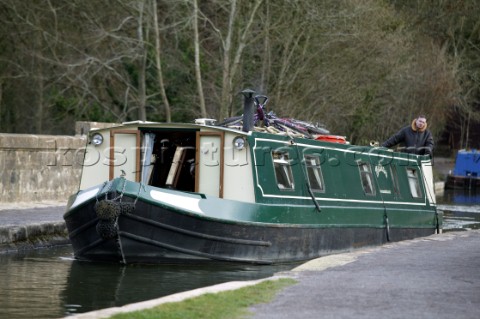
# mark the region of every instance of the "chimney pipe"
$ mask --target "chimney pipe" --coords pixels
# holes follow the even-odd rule
[[[250,89],[246,89],[241,92],[244,97],[244,104],[243,121],[243,125],[242,129],[244,132],[248,132],[252,130],[254,125],[254,97],[255,91],[254,91]]]

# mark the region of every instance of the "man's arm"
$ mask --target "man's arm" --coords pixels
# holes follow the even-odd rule
[[[393,135],[384,142],[383,142],[381,146],[389,148],[398,144],[402,142],[404,142],[404,129],[402,129]]]
[[[430,131],[425,132],[427,133],[425,144],[425,154],[428,155],[432,155],[433,153],[434,146],[434,142],[433,137]]]

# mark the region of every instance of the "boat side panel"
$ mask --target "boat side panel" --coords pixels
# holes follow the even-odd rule
[[[109,148],[110,142],[110,135],[108,131],[103,130],[98,132],[103,135],[103,144],[99,146],[96,146],[91,143],[87,144],[83,164],[80,190],[83,190],[101,183],[109,179],[109,161],[110,152]]]
[[[126,178],[133,181],[140,181],[141,172],[140,169],[140,150],[141,146],[140,139],[140,132],[137,130],[110,130],[110,137],[109,172],[109,180],[123,175]]]
[[[119,216],[117,234],[114,238],[104,239],[97,231],[98,220],[93,209],[94,202],[81,208],[74,214],[70,214],[66,220],[76,257],[80,259],[116,261],[130,263],[149,261],[161,262],[193,260],[214,260],[265,264],[306,260],[335,252],[347,250],[358,247],[378,245],[386,242],[386,230],[382,228],[360,227],[291,227],[291,225],[258,225],[234,223],[225,223],[189,215],[181,215],[176,212],[144,202],[138,202],[134,213]],[[432,229],[396,229],[391,232],[390,237],[393,241],[431,234]]]
[[[223,169],[224,165],[224,134],[213,132],[197,132],[197,166],[195,174],[196,182],[196,191],[202,193],[219,197],[223,197],[223,179],[224,173]]]
[[[250,146],[247,142],[243,149],[236,149],[233,144],[235,137],[242,137],[237,134],[230,133],[225,134],[224,157],[224,177],[223,184],[224,188],[223,193],[223,198],[233,200],[251,203],[255,202],[254,185],[252,173],[252,161],[250,155]]]
[[[287,138],[268,139],[257,136],[250,141],[254,145],[252,156],[255,162],[253,172],[257,202],[269,204],[286,204],[313,205],[312,196],[309,194],[305,166],[303,159],[305,154],[318,156],[321,162],[320,166],[324,179],[325,187],[323,191],[314,191],[315,200],[322,206],[341,201],[343,205],[348,205],[352,206],[362,204],[374,207],[383,207],[387,209],[398,207],[409,209],[435,211],[428,204],[434,205],[434,194],[430,195],[432,200],[427,203],[427,196],[430,192],[430,185],[427,180],[433,178],[428,172],[428,166],[422,165],[421,158],[365,147],[338,145],[303,140],[297,143],[293,143]],[[291,161],[291,168],[295,182],[295,189],[282,190],[276,184],[275,174],[271,156],[272,150],[280,150],[287,153]],[[373,193],[366,193],[362,184],[362,179],[359,167],[363,163],[369,166]],[[419,197],[413,197],[410,190],[411,186],[407,174],[407,169],[415,170],[418,177],[419,186],[422,190]],[[396,182],[393,181],[395,171]],[[424,174],[425,167],[427,175]]]
[[[346,199],[342,200],[332,200],[323,202],[321,211],[316,210],[310,199],[306,204],[300,205],[291,200],[275,204],[258,204],[239,201],[222,199],[213,196],[162,189],[125,181],[127,186],[123,187],[123,182],[116,183],[116,190],[134,198],[138,198],[154,205],[159,205],[176,211],[180,214],[191,214],[196,215],[200,218],[218,220],[227,223],[243,223],[286,224],[294,226],[309,225],[309,227],[373,227],[380,228],[385,226],[385,206],[380,203],[359,201]],[[400,227],[420,228],[425,227],[434,227],[435,216],[432,210],[422,209],[422,205],[390,205],[387,216],[391,217],[391,222]]]

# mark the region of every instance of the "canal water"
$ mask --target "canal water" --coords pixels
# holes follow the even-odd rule
[[[129,265],[125,266],[110,264],[79,262],[72,258],[71,246],[65,246],[11,254],[0,254],[0,318],[18,319],[23,318],[60,318],[65,316],[157,298],[175,293],[225,282],[266,278],[278,272],[292,269],[296,264],[269,266],[262,266],[231,264],[199,265]],[[480,229],[480,194],[446,192],[442,197],[438,197],[438,208],[444,212],[444,231],[465,231],[471,229]]]
[[[180,266],[176,265],[126,265],[80,262],[73,259],[71,245],[52,248],[34,250],[22,253],[0,255],[0,318],[18,319],[51,318],[59,318],[70,315],[152,299],[180,292],[225,282],[251,280],[269,277],[277,272],[293,269],[297,264],[262,266],[235,264],[195,265]]]
[[[443,230],[444,232],[453,231],[463,231],[471,229],[480,229],[480,192],[458,191],[448,190],[441,196],[437,196],[437,206],[440,211],[443,211],[444,221]]]

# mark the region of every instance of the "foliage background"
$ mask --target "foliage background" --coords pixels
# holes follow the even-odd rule
[[[435,137],[453,148],[480,147],[475,134],[480,120],[479,96],[480,66],[480,9],[475,0],[435,0],[427,1],[405,0],[207,0],[123,0],[101,1],[65,0],[0,0],[0,17],[3,24],[0,37],[0,133],[73,134],[75,121],[119,122],[132,120],[167,121],[192,121],[195,117],[223,118],[243,113],[239,91],[247,87],[270,97],[268,108],[280,116],[291,117],[325,124],[331,132],[346,136],[351,142],[360,144],[385,139],[420,113],[426,114]]]

